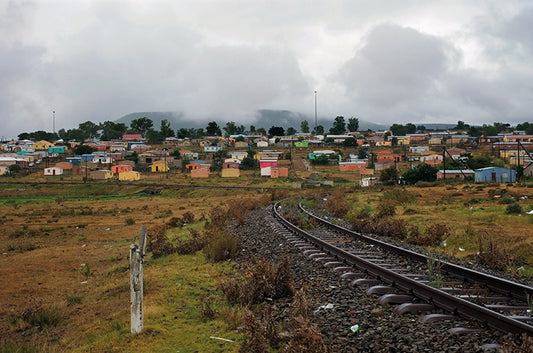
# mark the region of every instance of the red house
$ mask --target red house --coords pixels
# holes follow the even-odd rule
[[[277,159],[261,159],[260,162],[260,168],[270,167],[274,168],[276,168],[278,167],[278,163]]]
[[[117,174],[128,171],[133,171],[133,167],[128,165],[114,165],[110,167],[112,168],[111,169],[113,173],[113,174]]]

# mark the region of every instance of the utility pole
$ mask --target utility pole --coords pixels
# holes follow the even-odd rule
[[[317,132],[317,125],[318,127],[317,120],[317,92],[315,89],[314,93],[315,103],[315,135]]]

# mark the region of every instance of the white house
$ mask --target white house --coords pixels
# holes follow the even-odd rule
[[[44,169],[44,174],[45,176],[49,176],[62,175],[63,173],[63,168],[57,167],[50,167]]]

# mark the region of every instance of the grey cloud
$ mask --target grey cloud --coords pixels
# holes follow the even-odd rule
[[[360,103],[375,105],[377,109],[396,106],[407,102],[416,102],[429,93],[435,90],[435,82],[445,74],[449,63],[449,57],[447,53],[451,50],[446,43],[438,38],[424,34],[412,29],[390,24],[384,24],[373,29],[366,37],[363,45],[345,65],[341,70],[339,75],[345,85],[349,95],[355,96]]]

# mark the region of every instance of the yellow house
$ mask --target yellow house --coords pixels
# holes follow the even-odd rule
[[[36,142],[34,145],[35,150],[48,150],[49,148],[54,146],[54,143],[49,142],[45,140],[43,140]]]
[[[127,171],[119,173],[119,180],[122,181],[129,181],[140,180],[140,173],[135,171]]]
[[[151,172],[154,173],[165,173],[169,171],[169,169],[168,164],[164,161],[160,160],[158,161],[154,161],[152,165],[151,166]]]
[[[407,136],[397,136],[397,144],[400,145],[410,145],[410,138]]]

